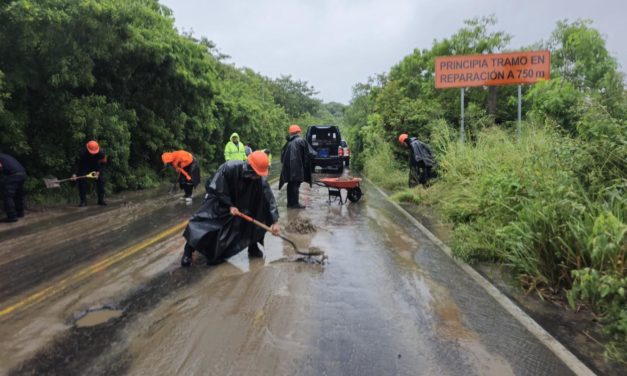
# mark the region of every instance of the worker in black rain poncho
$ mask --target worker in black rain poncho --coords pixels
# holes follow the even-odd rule
[[[399,137],[399,143],[410,150],[409,165],[409,188],[413,187],[419,184],[427,186],[429,180],[436,176],[435,170],[436,160],[429,146],[419,140],[415,137],[410,137],[406,134],[401,134]]]
[[[301,130],[299,126],[294,124],[289,127],[289,134],[287,141],[282,150],[281,157],[282,167],[279,185],[279,190],[287,182],[287,208],[302,209],[306,207],[299,203],[299,188],[302,182],[306,182],[312,185],[312,173],[311,158],[317,154],[306,140],[301,137]]]
[[[249,257],[264,257],[257,243],[263,244],[265,231],[237,216],[240,211],[271,227],[272,233],[278,236],[280,229],[278,222],[279,216],[275,199],[269,184],[264,177],[268,175],[269,163],[267,154],[262,151],[255,151],[248,156],[247,161],[233,160],[222,164],[211,180],[207,182],[207,194],[204,204],[191,218],[183,235],[187,241],[181,263],[184,268],[192,264],[192,254],[194,250],[201,252],[207,259],[207,265],[218,264],[248,247]]]

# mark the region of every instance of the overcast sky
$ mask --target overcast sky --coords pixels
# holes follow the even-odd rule
[[[197,36],[205,36],[214,42],[222,53],[232,56],[230,62],[238,66],[246,66],[266,76],[275,78],[285,74],[306,81],[320,92],[318,97],[326,102],[334,101],[348,104],[352,95],[352,86],[377,73],[386,72],[414,49],[430,48],[434,39],[442,39],[450,36],[461,27],[464,19],[491,14],[495,14],[499,22],[495,30],[502,30],[514,35],[509,47],[513,49],[539,41],[548,39],[558,20],[584,18],[593,19],[593,25],[605,36],[608,50],[618,59],[623,71],[627,71],[627,0],[361,0],[160,0],[173,10],[178,30],[191,31]]]

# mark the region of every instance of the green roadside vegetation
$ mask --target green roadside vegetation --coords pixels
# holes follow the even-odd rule
[[[175,29],[173,13],[156,0],[16,0],[0,4],[0,150],[14,155],[25,167],[29,176],[26,186],[30,201],[52,202],[76,196],[73,188],[66,187],[56,191],[45,191],[41,178],[48,176],[67,177],[71,175],[78,150],[90,139],[96,139],[108,155],[107,189],[111,191],[139,189],[156,186],[164,178],[160,156],[165,150],[188,149],[199,159],[204,170],[210,172],[223,162],[223,149],[231,133],[238,132],[243,142],[252,144],[257,148],[270,148],[276,155],[284,142],[287,128],[293,122],[311,123],[332,122],[340,116],[344,105],[321,102],[312,86],[289,76],[271,79],[246,68],[236,67],[209,39],[179,32]]]
[[[627,275],[625,266],[627,195],[627,98],[622,74],[599,33],[589,21],[560,22],[547,40],[527,48],[551,50],[552,80],[524,88],[522,133],[516,133],[516,87],[471,88],[466,91],[466,144],[459,143],[459,90],[435,90],[433,81],[434,59],[438,56],[508,51],[511,35],[493,29],[497,21],[491,17],[470,20],[452,37],[434,42],[430,48],[414,51],[387,72],[355,86],[351,104],[321,103],[313,86],[289,76],[272,79],[235,65],[210,40],[176,31],[172,12],[154,0],[17,0],[0,4],[0,149],[17,157],[28,170],[27,190],[32,200],[59,200],[76,195],[72,187],[44,192],[42,176],[70,176],[78,150],[89,139],[97,139],[109,156],[108,190],[115,191],[153,187],[161,182],[161,152],[181,148],[192,151],[207,172],[223,163],[222,151],[229,135],[237,131],[245,142],[279,153],[288,125],[339,124],[353,151],[351,164],[402,200],[435,207],[445,220],[453,224],[452,249],[456,256],[468,261],[487,261],[507,264],[515,271],[522,286],[543,295],[563,294],[575,310],[584,304],[600,316],[609,339],[606,355],[627,363]],[[430,144],[439,160],[439,178],[429,188],[407,189],[407,153],[396,142],[399,133],[408,133]]]
[[[509,51],[510,34],[494,30],[496,22],[494,16],[470,20],[450,38],[435,41],[429,49],[415,50],[387,72],[355,86],[353,99],[346,110],[343,125],[348,131],[353,154],[351,164],[380,185],[394,192],[395,199],[433,207],[453,227],[450,247],[456,256],[469,262],[491,262],[507,264],[516,274],[521,286],[542,296],[562,295],[574,310],[586,306],[599,316],[609,339],[605,355],[620,362],[627,362],[627,269],[625,265],[627,250],[627,98],[623,78],[615,59],[606,51],[604,39],[589,21],[560,22],[547,40],[527,49],[551,49],[552,79],[523,89],[523,132],[517,133],[516,87],[468,88],[466,94],[466,143],[459,142],[460,104],[459,89],[434,90],[434,59],[438,56]],[[407,189],[408,173],[407,151],[399,147],[397,139],[400,133],[407,133],[429,143],[438,158],[438,178],[430,187]],[[488,108],[491,94],[499,105]]]

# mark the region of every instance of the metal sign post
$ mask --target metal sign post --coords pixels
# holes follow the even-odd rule
[[[521,104],[522,100],[521,95],[521,86],[519,83],[518,88],[518,127],[517,129],[519,138],[521,135]]]
[[[461,114],[460,133],[460,140],[463,144],[465,140],[464,127],[464,89],[462,86],[461,91]]]

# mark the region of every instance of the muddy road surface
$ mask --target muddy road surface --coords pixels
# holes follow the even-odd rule
[[[13,235],[0,232],[0,337],[0,374],[114,375],[119,374],[148,375],[202,374],[211,375],[569,375],[571,370],[536,339],[372,187],[362,183],[365,196],[356,204],[327,203],[326,187],[301,188],[301,201],[309,207],[305,210],[285,209],[285,191],[275,191],[281,210],[280,224],[285,228],[291,223],[307,223],[306,230],[285,232],[301,250],[320,249],[330,257],[325,265],[300,261],[289,244],[267,234],[263,259],[249,259],[246,250],[219,266],[205,266],[200,255],[193,266],[184,270],[179,265],[183,244],[182,225],[199,201],[188,207],[178,202],[151,197],[140,203],[124,205],[81,219],[57,217],[58,224],[35,231],[21,230]]]

